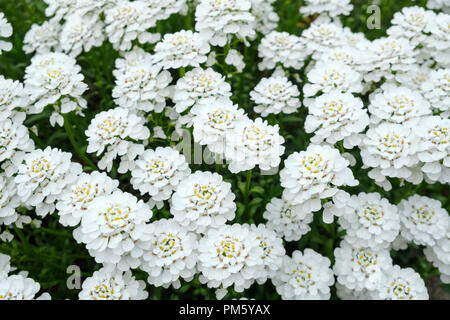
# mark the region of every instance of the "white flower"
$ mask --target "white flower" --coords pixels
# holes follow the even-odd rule
[[[71,162],[72,154],[48,147],[44,150],[37,149],[24,155],[22,160],[18,167],[18,173],[14,180],[17,185],[17,195],[21,198],[22,202],[28,205],[36,207],[36,213],[43,217],[55,210],[55,202],[61,195],[66,185],[73,183],[82,171],[81,165],[77,163]]]
[[[224,225],[217,229],[209,229],[206,235],[200,239],[198,250],[199,250],[199,256],[198,269],[201,273],[199,280],[203,283],[207,283],[208,287],[217,288],[222,287],[226,289],[234,284],[235,291],[240,292],[249,287],[258,276],[262,263],[263,250],[260,246],[260,242],[256,238],[256,234],[247,227],[237,224],[231,225]]]
[[[424,196],[414,195],[405,200],[404,198],[399,204],[399,209],[402,225],[401,233],[403,237],[409,241],[413,241],[418,245],[423,245],[434,246],[436,241],[446,237],[446,235],[450,226],[450,217],[447,212],[442,206],[440,201]]]
[[[387,29],[387,34],[392,37],[409,39],[413,45],[423,44],[425,39],[427,38],[426,32],[428,32],[429,27],[436,18],[436,14],[432,11],[416,6],[402,8],[401,12],[396,12],[391,22],[392,26]]]
[[[252,224],[250,228],[256,238],[259,242],[259,245],[262,249],[261,254],[262,263],[260,269],[257,274],[256,278],[257,284],[264,284],[268,278],[274,277],[281,267],[285,253],[285,248],[284,248],[282,239],[278,237],[275,231],[263,224],[256,225]]]
[[[439,10],[440,9],[448,13],[450,8],[450,6],[447,0],[428,0],[426,4],[426,7],[430,9],[435,9]]]
[[[277,291],[283,300],[327,300],[331,297],[330,288],[334,283],[334,278],[330,260],[311,249],[307,248],[302,252],[297,250],[292,253],[292,258],[288,256],[284,256],[282,267],[276,274],[275,278],[272,279]]]
[[[421,146],[418,156],[419,160],[425,164],[421,168],[424,173],[426,180],[432,183],[438,181],[442,183],[450,183],[450,119],[445,119],[438,116],[421,117],[420,124],[415,129],[415,131],[420,140]]]
[[[353,8],[353,6],[350,2],[350,0],[307,0],[304,5],[300,7],[300,13],[304,15],[311,15],[315,13],[321,13],[325,12],[331,17],[335,17],[341,15],[349,15]]]
[[[399,233],[400,229],[400,218],[396,206],[389,203],[387,199],[383,198],[377,193],[366,193],[362,192],[357,195],[353,195],[349,198],[333,198],[333,204],[327,206],[327,210],[331,211],[332,214],[338,216],[338,221],[340,225],[346,232],[346,239],[353,247],[368,247],[376,249],[387,248],[395,239]]]
[[[131,268],[136,268],[140,263],[139,259],[142,255],[143,251],[139,244],[139,240],[143,241],[148,240],[148,236],[145,232],[147,224],[150,220],[152,216],[152,212],[148,206],[141,200],[128,193],[117,190],[111,194],[95,197],[88,207],[81,220],[81,226],[74,232],[74,236],[77,241],[85,244],[91,256],[94,257],[97,263],[105,263],[116,264],[120,270],[125,271]]]
[[[10,262],[10,258],[9,256],[4,254],[0,254],[0,280],[7,278],[8,274],[9,273],[11,269]]]
[[[273,76],[269,78],[262,78],[256,87],[250,93],[251,100],[257,104],[254,109],[264,117],[268,116],[270,114],[278,114],[281,112],[287,114],[294,113],[301,105],[299,98],[300,93],[297,87],[284,76]]]
[[[393,177],[402,178],[412,183],[419,184],[422,179],[421,173],[417,173],[414,168],[418,163],[417,153],[418,149],[418,139],[410,127],[405,125],[383,122],[375,127],[369,128],[360,146],[362,160],[365,166],[373,169],[369,172],[369,176],[373,179],[386,190],[390,190],[392,186],[386,177]]]
[[[148,53],[143,49],[135,45],[132,50],[122,53],[121,57],[117,58],[115,62],[115,69],[112,73],[117,79],[118,75],[127,73],[130,70],[136,67],[141,67],[145,65],[150,65],[154,64],[154,60],[152,54]]]
[[[256,24],[255,29],[261,33],[265,35],[269,33],[275,29],[278,25],[280,19],[278,15],[275,11],[272,5],[276,0],[251,0],[252,4],[251,8],[251,12],[255,19]]]
[[[175,108],[178,113],[182,113],[190,107],[197,104],[200,105],[211,105],[220,97],[231,97],[231,86],[225,81],[225,77],[211,68],[205,70],[201,68],[194,68],[194,69],[186,73],[184,77],[180,78],[177,82],[173,97],[173,101],[175,104]]]
[[[423,90],[423,84],[427,82],[433,69],[426,65],[418,66],[420,65],[414,65],[414,67],[410,70],[406,72],[400,72],[395,75],[395,80],[400,83],[404,87],[408,87],[413,90],[423,95],[425,94],[425,90]]]
[[[389,272],[393,266],[391,257],[387,248],[383,249],[376,249],[351,245],[344,238],[339,247],[334,250],[335,262],[333,269],[334,273],[337,277],[337,281],[351,290],[361,291],[365,289],[372,290],[377,288],[384,272]]]
[[[372,294],[376,300],[428,300],[429,298],[427,290],[424,281],[417,272],[416,272],[411,268],[401,268],[396,264],[391,270],[392,271],[386,273],[381,281],[378,289]]]
[[[274,230],[280,237],[284,237],[286,241],[296,241],[300,240],[302,236],[310,231],[311,229],[309,225],[313,220],[313,213],[310,211],[306,211],[299,205],[293,205],[291,204],[283,198],[272,198],[270,202],[266,206],[263,216],[267,221],[266,226]]]
[[[173,219],[162,219],[151,223],[152,230],[150,239],[145,242],[143,261],[140,268],[148,273],[147,281],[153,285],[167,288],[171,285],[178,289],[180,285],[179,277],[188,281],[192,280],[196,272],[196,267],[198,260],[198,254],[197,250],[198,242],[197,235],[183,227]]]
[[[316,56],[319,56],[331,49],[342,46],[344,40],[344,36],[343,29],[340,25],[336,23],[328,22],[318,19],[311,24],[308,28],[304,30],[302,34],[300,39],[307,49],[308,53],[312,53]]]
[[[447,284],[450,283],[450,233],[448,232],[446,237],[442,238],[443,239],[438,240],[434,246],[429,246],[424,249],[424,253],[428,261],[432,263],[434,267],[438,268],[440,273],[440,278],[442,282]]]
[[[377,39],[367,46],[365,57],[365,72],[364,79],[367,81],[372,81],[376,82],[382,79],[383,77],[387,79],[393,79],[394,77],[393,71],[398,72],[406,72],[412,69],[416,62],[415,57],[417,53],[409,40],[402,38],[387,37]]]
[[[258,66],[259,70],[274,69],[277,63],[281,63],[284,67],[288,68],[301,69],[307,56],[305,48],[301,42],[299,37],[290,34],[286,32],[281,32],[273,31],[263,37],[258,47],[258,57],[263,59]]]
[[[340,154],[338,150],[327,145],[318,145],[310,144],[306,151],[296,152],[290,155],[284,162],[285,167],[280,171],[280,179],[281,185],[284,189],[283,196],[292,205],[302,204],[305,211],[318,211],[321,207],[321,199],[329,198],[336,194],[339,186],[354,186],[358,184],[358,180],[355,179],[349,165],[349,161],[343,158]]]
[[[162,112],[166,105],[166,99],[170,94],[170,84],[172,77],[168,71],[163,71],[161,66],[154,65],[150,61],[151,57],[143,59],[141,63],[122,69],[115,70],[114,75],[116,79],[115,83],[116,85],[111,94],[115,100],[116,104],[123,108],[126,108],[132,111],[140,110],[146,112],[154,111],[159,113]]]
[[[178,14],[186,15],[188,8],[185,0],[167,0],[163,1],[157,0],[146,0],[151,8],[157,9],[157,13],[155,13],[157,20],[165,20],[169,18],[173,14],[180,13]]]
[[[244,119],[236,124],[233,131],[226,140],[225,158],[229,161],[229,165],[228,169],[233,173],[237,173],[243,171],[250,170],[258,165],[261,170],[269,170],[278,167],[285,149],[283,145],[284,139],[279,133],[279,125],[269,126],[267,121],[257,117],[257,120]]]
[[[113,164],[113,160],[118,156],[122,157],[118,172],[123,173],[129,170],[132,163],[136,157],[144,152],[144,145],[136,142],[142,140],[146,140],[150,137],[150,132],[148,128],[144,126],[145,119],[131,113],[126,109],[118,107],[118,108],[107,110],[97,114],[90,124],[85,134],[86,134],[88,143],[87,152],[90,153],[96,152],[97,156],[101,154],[106,150],[106,152],[98,163],[99,169],[110,171]]]
[[[167,69],[171,68],[176,69],[189,66],[198,67],[207,60],[207,55],[210,50],[209,44],[197,33],[195,33],[190,30],[182,30],[172,34],[165,34],[163,39],[156,44],[155,51],[153,58],[156,63]]]
[[[196,172],[188,176],[178,184],[173,195],[172,194],[170,213],[174,216],[174,220],[191,230],[201,233],[205,231],[207,227],[217,228],[225,224],[227,220],[232,220],[235,216],[236,205],[234,201],[235,196],[231,189],[231,184],[223,181],[222,176],[216,173],[196,171]]]
[[[132,1],[124,0],[119,0],[114,2],[113,6],[109,7],[104,11],[106,24],[105,31],[109,40],[116,50],[126,51],[131,49],[132,45],[132,41],[138,39],[140,43],[155,42],[159,40],[159,34],[152,34],[146,31],[148,29],[156,26],[156,14],[158,10],[150,7],[147,1],[141,0]]]
[[[37,282],[30,278],[25,277],[19,274],[20,275],[12,275],[4,279],[0,280],[0,300],[30,300],[43,299],[47,300],[51,297],[47,294],[44,294],[40,297],[36,297],[36,294],[40,291],[40,286]]]
[[[401,87],[391,84],[385,84],[381,86],[380,90],[374,92],[370,97],[370,102],[368,109],[371,115],[370,119],[372,123],[378,123],[382,120],[394,123],[404,123],[413,119],[419,120],[420,117],[431,114],[430,104],[423,98],[421,94],[406,87]]]
[[[212,44],[210,45],[224,47],[228,40],[228,36],[235,35],[240,39],[246,40],[246,38],[252,39],[256,37],[255,26],[255,18],[250,12],[252,4],[250,0],[200,0],[196,8],[195,17],[196,22],[195,29],[205,41],[208,41]]]
[[[142,196],[148,193],[153,201],[160,202],[167,200],[171,197],[173,191],[182,180],[189,175],[191,171],[184,156],[174,149],[170,147],[158,147],[154,150],[147,150],[135,160],[135,165],[131,172],[132,177],[130,181],[134,189],[139,190]]]
[[[7,20],[2,12],[0,12],[0,50],[0,54],[2,54],[2,51],[10,51],[12,48],[12,44],[3,40],[1,40],[1,38],[5,38],[9,37],[13,34],[13,30],[11,25]]]
[[[34,142],[29,138],[28,128],[23,125],[23,121],[25,120],[25,113],[18,113],[14,112],[10,117],[0,122],[0,163],[10,159],[14,158],[15,154],[20,151],[24,151],[29,152],[34,150]]]
[[[422,90],[425,90],[424,96],[432,105],[433,109],[437,110],[444,111],[443,116],[447,115],[448,116],[450,112],[450,69],[439,69],[431,72],[428,79],[422,86]]]
[[[237,70],[237,72],[242,72],[245,67],[244,56],[238,51],[234,49],[230,49],[228,52],[227,56],[225,58],[225,62],[226,64],[234,66]]]
[[[362,54],[365,52],[351,46],[341,46],[343,47],[332,48],[323,53],[318,60],[325,63],[342,63],[348,66],[357,71],[362,71],[362,67],[361,64],[363,60]]]
[[[226,142],[229,134],[231,134],[238,123],[245,120],[244,110],[239,108],[228,98],[221,97],[210,105],[195,106],[195,111],[197,114],[193,119],[193,129],[194,141],[202,145],[206,145],[210,151],[222,155],[226,147]]]
[[[97,197],[110,194],[118,188],[119,182],[110,178],[104,173],[96,171],[89,174],[84,173],[80,174],[76,181],[66,187],[60,196],[56,204],[56,208],[58,211],[60,223],[65,226],[74,226],[79,224],[83,216],[86,212],[91,202]]]
[[[450,48],[450,39],[449,41],[450,31],[448,27],[450,20],[450,14],[440,13],[433,17],[432,21],[428,26],[428,31],[430,34],[426,40],[426,48],[428,51],[437,62],[447,67],[450,67],[448,51]]]
[[[62,50],[71,56],[76,57],[83,51],[88,52],[93,47],[101,46],[105,38],[103,31],[104,24],[99,18],[99,16],[94,14],[86,15],[73,14],[67,18],[65,23],[62,28],[60,39]]]
[[[84,77],[81,73],[81,68],[76,64],[76,60],[62,53],[48,53],[41,55],[37,55],[32,58],[31,63],[25,70],[25,92],[29,95],[30,105],[27,112],[32,114],[37,113],[41,113],[46,106],[53,105],[54,112],[50,121],[53,127],[56,121],[61,127],[65,121],[60,114],[65,114],[75,110],[78,114],[82,115],[81,109],[86,108],[87,101],[81,96],[87,89],[87,85],[83,82]]]
[[[59,23],[53,20],[49,21],[45,21],[42,25],[33,24],[25,35],[23,49],[25,53],[31,53],[35,52],[38,54],[44,54],[49,52],[53,50],[58,51],[60,50],[60,39],[61,27]]]
[[[342,300],[373,300],[373,292],[370,290],[364,289],[360,291],[358,291],[352,290],[343,285],[339,282],[336,282],[335,287],[336,285],[336,295]]]
[[[354,146],[359,145],[361,141],[360,134],[366,127],[369,123],[369,117],[361,99],[355,97],[349,92],[343,93],[333,90],[316,98],[311,101],[304,102],[308,109],[309,113],[305,122],[305,131],[308,133],[314,132],[315,135],[311,138],[311,142],[320,144],[324,141],[333,145],[337,142],[343,140],[345,148],[351,148]]]
[[[0,225],[9,225],[16,222],[19,217],[15,210],[20,204],[20,198],[16,194],[17,190],[16,185],[12,177],[7,177],[4,173],[0,173]]]
[[[141,280],[136,280],[134,276],[132,276],[131,271],[123,272],[119,270],[108,267],[104,267],[99,270],[94,272],[92,276],[87,278],[84,281],[82,285],[82,289],[79,294],[79,300],[143,300],[148,297],[148,293],[145,289],[145,283]]]
[[[333,90],[338,90],[344,92],[359,93],[363,90],[362,83],[361,74],[345,64],[337,62],[331,63],[326,63],[320,62],[311,70],[307,74],[307,78],[310,83],[305,84],[303,88],[304,96],[309,97],[315,96],[319,91],[327,93]]]
[[[25,93],[24,95],[23,85],[18,81],[7,79],[0,75],[0,122],[11,116],[12,111],[17,108],[23,108],[27,106],[27,101]]]
[[[67,13],[71,12],[76,9],[76,8],[78,1],[83,1],[81,0],[44,0],[44,2],[48,5],[45,11],[46,16],[49,17],[53,16],[52,20],[59,22]],[[102,0],[97,0],[100,1]]]

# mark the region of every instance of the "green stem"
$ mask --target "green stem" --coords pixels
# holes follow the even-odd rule
[[[345,153],[345,150],[343,146],[343,141],[341,140],[337,142],[335,146],[339,149],[341,154]]]
[[[37,230],[45,233],[54,235],[64,237],[72,238],[72,235],[70,233],[62,232],[55,230],[43,227],[39,227]]]
[[[184,76],[186,72],[185,68],[183,67],[182,66],[179,70],[179,76],[180,78],[184,77]]]
[[[82,152],[77,143],[75,140],[73,133],[71,124],[69,120],[68,114],[63,114],[64,120],[64,127],[68,137],[70,141],[76,152],[81,158],[83,160],[90,166],[95,170],[97,169],[96,165]]]
[[[252,176],[252,170],[248,170],[246,173],[246,183],[244,193],[244,199],[245,209],[244,211],[245,215],[247,214],[249,201],[250,188]]]

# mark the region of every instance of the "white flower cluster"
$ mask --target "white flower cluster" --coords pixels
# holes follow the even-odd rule
[[[145,289],[145,282],[141,280],[139,281],[132,276],[131,271],[123,272],[119,270],[104,267],[99,270],[94,272],[92,276],[85,279],[82,285],[82,289],[79,294],[79,300],[143,300],[148,297],[148,293]]]
[[[318,145],[310,144],[306,151],[296,152],[290,155],[284,162],[285,167],[280,171],[280,181],[283,188],[283,197],[293,205],[302,205],[303,209],[308,212],[314,212],[320,210],[322,206],[321,199],[331,198],[339,192],[338,186],[356,186],[359,182],[354,177],[349,165],[349,161],[342,157],[337,149],[326,145]]]
[[[314,132],[314,136],[311,138],[311,142],[319,144],[325,141],[333,145],[339,141],[344,141],[344,147],[349,149],[361,143],[361,132],[366,128],[369,123],[369,117],[366,110],[363,107],[363,103],[360,98],[356,98],[349,92],[344,93],[334,90],[317,98],[310,101],[306,102],[309,113],[305,121],[305,131],[309,133]]]
[[[51,298],[48,293],[43,293],[39,296],[36,296],[40,290],[40,284],[28,277],[28,273],[23,271],[17,274],[8,274],[13,270],[10,264],[10,257],[0,253],[0,300],[50,300]]]
[[[434,246],[436,242],[446,237],[450,226],[450,217],[447,211],[442,206],[440,201],[423,196],[415,195],[403,200],[399,204],[399,211],[402,225],[401,234],[407,241],[412,241],[418,245]]]
[[[367,247],[376,249],[383,248],[388,248],[398,235],[401,227],[400,222],[400,217],[396,206],[389,203],[387,199],[382,198],[378,193],[361,193],[357,195],[347,196],[340,194],[333,198],[333,203],[327,202],[324,217],[328,222],[332,222],[332,217],[337,215],[340,226],[346,231],[346,241],[356,247]]]
[[[278,63],[287,68],[291,68],[300,69],[303,65],[304,60],[306,59],[305,48],[301,42],[299,37],[290,34],[286,32],[282,32],[272,31],[264,37],[258,47],[258,56],[263,59],[258,66],[260,70],[273,69]]]
[[[139,190],[142,195],[149,194],[158,207],[161,207],[164,200],[168,200],[172,195],[172,193],[180,183],[182,181],[187,178],[191,172],[185,157],[171,147],[158,147],[154,150],[148,149],[135,160],[135,165],[131,172],[132,177],[130,182],[135,189]]]
[[[292,252],[292,257],[284,256],[282,267],[273,280],[276,289],[283,299],[294,300],[328,300],[331,295],[330,288],[334,283],[335,279],[331,267],[331,263],[329,259],[311,249],[305,249],[304,252],[296,251]]]
[[[200,0],[195,13],[195,18],[196,22],[195,29],[200,33],[200,37],[214,46],[225,46],[230,36],[235,35],[240,39],[245,41],[247,38],[251,40],[256,37],[255,26],[255,18],[250,12],[252,5],[252,0]]]
[[[116,59],[116,68],[113,72],[116,79],[115,86],[112,92],[113,97],[118,106],[128,109],[133,112],[139,111],[144,112],[154,111],[158,113],[162,112],[166,105],[166,100],[170,93],[170,89],[169,85],[172,80],[170,73],[162,69],[162,67],[156,64],[152,55],[140,50],[135,50],[126,53],[123,59]]]
[[[255,111],[259,113],[264,117],[268,116],[270,114],[278,114],[281,112],[287,114],[294,113],[302,105],[298,97],[300,93],[297,87],[284,76],[273,76],[271,77],[262,79],[250,94],[251,100],[257,104],[255,107]]]
[[[6,38],[10,37],[13,33],[13,30],[11,25],[7,20],[4,15],[3,12],[0,12],[0,50],[0,54],[5,51],[10,51],[12,48],[12,44],[9,42],[2,40],[1,38]]]
[[[428,8],[443,10],[439,13],[416,6],[404,8],[394,14],[387,36],[370,41],[361,33],[354,33],[340,22],[340,15],[349,15],[353,8],[350,0],[306,0],[300,9],[305,27],[300,36],[279,29],[273,0],[45,0],[47,21],[31,26],[23,40],[23,52],[33,55],[22,82],[0,77],[0,241],[11,241],[13,237],[7,228],[42,223],[23,212],[32,211],[42,218],[54,212],[62,227],[74,228],[73,236],[99,264],[99,269],[84,281],[78,299],[101,300],[127,300],[148,299],[146,283],[132,275],[136,268],[145,272],[149,286],[178,289],[193,280],[216,290],[216,298],[224,298],[232,286],[237,293],[271,280],[282,299],[329,299],[336,279],[336,294],[343,299],[429,299],[423,278],[412,269],[394,265],[389,250],[405,249],[411,243],[425,247],[425,257],[440,273],[442,282],[450,283],[450,217],[444,204],[427,196],[398,192],[381,195],[373,183],[350,194],[360,182],[372,182],[388,191],[399,184],[450,184],[450,19],[448,3],[442,0],[427,1]],[[96,106],[90,95],[91,74],[82,75],[83,54],[106,43],[99,51],[115,49],[114,85],[105,82],[105,91],[112,89],[113,106],[102,99]],[[22,272],[15,274],[7,256],[0,254],[0,299],[36,299],[41,286]],[[42,143],[36,127],[28,128],[27,114],[45,114],[51,108],[50,125],[64,126],[75,155],[52,146],[35,148]],[[167,136],[192,132],[194,144],[217,161],[217,170],[227,168],[227,173],[197,170]],[[188,15],[185,26],[162,35],[159,22],[175,14]],[[14,30],[0,11],[0,54],[13,48],[6,40]],[[325,229],[332,245],[292,251],[284,242],[312,242],[325,246],[320,234]],[[70,120],[84,117],[85,110],[98,111],[89,115],[87,131],[77,120],[75,131]],[[247,74],[236,80],[233,75],[257,69],[257,81],[246,83]],[[250,185],[257,166],[262,173],[255,178],[266,183],[263,188]],[[303,146],[303,151],[283,154],[292,143]],[[283,162],[279,178],[264,178]],[[229,180],[245,170],[246,182]],[[78,147],[79,131],[82,127],[87,139]],[[314,222],[314,213],[321,211],[323,222]],[[246,105],[241,98],[248,95],[253,105]],[[248,52],[258,56],[258,62],[248,58]],[[261,215],[267,223],[254,224]],[[95,165],[87,156],[98,156]],[[304,129],[294,126],[304,121]]]
[[[117,108],[98,113],[91,122],[86,132],[88,144],[87,152],[92,153],[96,152],[97,155],[104,154],[98,164],[100,169],[110,171],[113,165],[113,161],[119,156],[121,160],[118,172],[123,173],[131,169],[134,163],[133,160],[144,152],[144,145],[137,141],[146,141],[150,135],[149,129],[144,125],[145,121],[142,117],[136,115],[127,109],[117,107]]]
[[[87,101],[81,96],[87,89],[87,85],[83,82],[84,77],[81,73],[81,67],[76,64],[76,60],[62,53],[48,53],[34,56],[31,61],[31,65],[26,68],[25,73],[24,89],[28,96],[29,102],[29,107],[27,112],[31,114],[41,113],[46,106],[51,106],[54,110],[50,118],[50,122],[53,127],[56,123],[61,126],[65,123],[62,115],[75,111],[77,115],[83,116],[82,109],[87,108]]]
[[[190,30],[183,30],[172,34],[166,34],[162,40],[156,44],[154,58],[156,63],[167,69],[173,68],[176,69],[189,66],[198,67],[208,59],[206,55],[210,50],[210,45],[203,39],[199,33],[195,33]]]
[[[325,12],[331,17],[342,15],[349,15],[354,6],[350,2],[350,0],[307,0],[305,5],[300,7],[300,13],[306,15],[310,15],[316,13],[321,13]]]
[[[202,233],[208,228],[217,228],[225,224],[228,220],[232,220],[235,216],[236,205],[234,201],[235,196],[231,189],[231,184],[223,181],[223,177],[216,173],[196,171],[196,172],[188,176],[177,185],[174,193],[171,199],[171,206],[170,213],[174,216],[174,220],[178,222],[184,227],[190,230]]]

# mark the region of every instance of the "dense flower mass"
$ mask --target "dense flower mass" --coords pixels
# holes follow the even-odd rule
[[[91,300],[190,299],[381,300],[420,300],[441,298],[435,280],[450,284],[450,224],[448,188],[450,181],[450,9],[449,0],[403,1],[297,0],[30,0],[2,2],[0,21],[0,300],[70,299]]]

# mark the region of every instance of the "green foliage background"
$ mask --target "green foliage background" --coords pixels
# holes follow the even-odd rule
[[[27,225],[22,231],[15,228],[9,229],[16,237],[11,243],[0,243],[0,252],[11,256],[12,264],[20,270],[28,270],[30,276],[41,284],[42,290],[49,292],[54,299],[77,299],[78,290],[69,290],[66,285],[67,275],[66,270],[69,265],[77,265],[81,267],[83,279],[99,268],[86,249],[72,238],[72,229],[62,227],[58,222],[58,218],[55,214],[44,219],[42,227],[37,229]],[[115,60],[118,56],[109,42],[77,57],[89,89],[85,94],[89,107],[84,118],[69,115],[68,119],[73,126],[74,143],[80,147],[77,154],[64,127],[51,128],[49,124],[50,111],[28,117],[25,123],[28,127],[37,126],[38,136],[32,135],[37,148],[56,147],[73,153],[73,160],[84,164],[86,172],[94,169],[83,160],[87,144],[84,132],[96,113],[115,107],[111,94],[114,85],[113,71]],[[238,207],[237,216],[233,222],[246,223],[264,223],[262,216],[265,206],[272,197],[279,197],[282,192],[279,181],[279,175],[263,176],[255,169],[249,185],[246,172],[233,175],[223,165],[191,165],[191,169],[216,171],[223,175],[226,181],[232,183]],[[32,24],[45,22],[45,2],[38,0],[0,0],[0,9],[14,28],[12,39],[14,49],[0,56],[0,73],[8,78],[23,81],[24,71],[32,56],[25,54],[22,50],[24,36]],[[246,69],[238,74],[233,67],[226,66],[223,62],[222,48],[217,49],[219,64],[215,66],[216,71],[233,76],[229,80],[233,89],[233,101],[246,110],[251,118],[257,118],[248,95],[261,78],[271,73],[258,71],[257,45],[261,39],[260,35],[251,47],[245,49],[243,44],[234,42],[233,46],[245,54]],[[352,168],[356,178],[360,180],[360,186],[346,189],[354,194],[361,192],[379,192],[394,204],[415,193],[439,199],[445,208],[450,212],[449,190],[447,185],[436,184],[430,185],[424,183],[417,186],[407,183],[400,188],[399,181],[392,181],[394,186],[389,193],[374,185],[367,175],[367,170],[362,170],[359,149],[350,150],[359,163]],[[370,40],[384,36],[394,13],[406,6],[419,5],[424,7],[426,0],[379,0],[381,11],[381,30],[370,30],[366,27],[367,9],[373,1],[353,0],[354,8],[351,16],[342,18],[343,24],[356,32],[363,32]],[[311,226],[312,230],[299,241],[286,243],[287,252],[312,248],[334,261],[333,251],[344,234],[337,232],[337,223],[328,226],[321,221],[321,214],[316,214]],[[304,132],[303,126],[307,111],[303,106],[296,114],[268,117],[270,124],[278,123],[286,140],[286,150],[283,160],[293,152],[304,150],[309,143],[309,135]],[[277,30],[299,35],[312,22],[310,18],[301,16],[298,12],[303,0],[279,0],[275,4],[280,20]],[[215,299],[214,291],[202,286],[196,277],[192,282],[183,284],[179,290],[157,288],[148,285],[149,299]],[[404,267],[412,267],[426,280],[439,274],[425,259],[421,247],[410,245],[407,250],[392,253],[394,262]],[[158,23],[157,29],[164,34],[194,27],[194,10],[191,4],[188,17],[173,15],[170,19]],[[225,298],[238,298],[242,296],[259,299],[280,299],[273,286],[269,280],[265,285],[255,285],[241,294],[231,292]],[[151,114],[147,126],[161,125],[168,135],[173,128],[162,114]],[[129,186],[130,174],[117,175],[115,166],[110,175],[120,180],[120,189],[139,195]],[[303,70],[290,70],[290,80],[302,86],[293,75],[298,74],[301,80],[306,78]],[[149,148],[176,143],[150,138]],[[161,210],[154,211],[154,219],[170,216],[167,206]],[[133,273],[140,279],[146,280],[146,274],[138,270]],[[35,217],[35,212],[21,208],[21,212]],[[145,50],[151,51],[154,45],[144,45]],[[450,292],[449,286],[440,285],[445,291]],[[173,71],[174,82],[180,77]],[[333,286],[332,299],[337,299]],[[99,160],[88,154],[95,163]],[[367,106],[367,95],[362,97]]]

